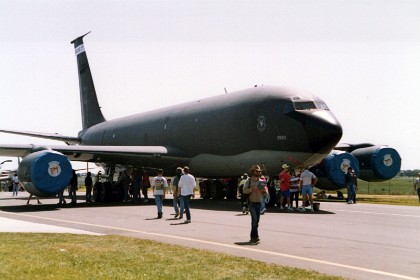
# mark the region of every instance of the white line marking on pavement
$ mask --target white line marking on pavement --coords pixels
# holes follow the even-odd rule
[[[364,211],[346,210],[339,210],[335,209],[334,211],[341,212],[358,213],[366,214],[381,215],[397,216],[402,217],[407,217],[420,218],[420,215],[414,215],[402,214],[386,213],[376,212]]]
[[[413,280],[420,280],[420,278],[413,277],[371,269],[349,265],[320,260],[311,258],[303,257],[287,254],[246,247],[203,240],[165,234],[148,232],[144,231],[130,229],[110,226],[100,225],[88,223],[43,217],[32,215],[16,213],[12,213],[8,212],[7,214],[19,216],[28,217],[61,222],[80,225],[85,225],[94,227],[110,229],[128,232],[137,233],[154,236],[169,238],[205,244],[211,245],[215,245],[220,247],[231,248],[237,250],[249,251],[270,255],[282,257],[304,261],[326,265],[334,266],[343,268],[365,272],[402,279]]]

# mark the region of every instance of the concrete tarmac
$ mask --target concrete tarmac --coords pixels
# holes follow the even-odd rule
[[[78,204],[61,206],[57,205],[58,198],[41,198],[42,204],[37,205],[35,200],[31,201],[32,205],[26,205],[27,193],[22,191],[18,197],[12,197],[12,193],[0,193],[0,231],[63,232],[89,234],[115,234],[154,240],[189,247],[211,250],[277,264],[315,270],[326,274],[343,276],[350,279],[420,279],[420,207],[361,204],[349,205],[342,202],[322,202],[320,212],[292,213],[271,207],[261,218],[259,230],[261,241],[258,245],[248,245],[251,220],[250,215],[243,215],[238,202],[195,199],[191,201],[192,223],[186,224],[181,220],[174,219],[171,195],[165,200],[163,219],[156,219],[156,208],[152,198],[148,203],[137,205],[122,203],[85,203],[80,199]],[[58,231],[47,231],[54,229]]]

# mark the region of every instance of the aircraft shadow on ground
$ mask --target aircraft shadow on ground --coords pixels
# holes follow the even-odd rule
[[[30,205],[8,205],[0,206],[0,211],[11,212],[32,212],[55,211],[68,208],[92,208],[115,207],[138,207],[155,205],[154,199],[149,199],[149,202],[145,203],[137,203],[109,202],[100,202],[86,203],[84,195],[83,196],[78,197],[78,203],[74,204],[69,203],[69,198],[66,197],[67,203],[62,205],[57,204],[59,198],[40,198],[42,204],[38,204],[35,198],[31,199]],[[223,211],[237,212],[236,216],[247,215],[242,213],[242,210],[240,200],[215,200],[198,198],[190,200],[190,207],[193,209],[212,210]],[[315,215],[324,214],[336,214],[332,212],[322,210],[322,203],[320,211],[313,212],[307,211],[303,213],[297,211],[289,212],[287,210],[283,210],[278,207],[267,207],[267,214],[275,213],[290,214],[317,214]],[[173,199],[167,199],[163,202],[164,206],[172,207],[173,203]],[[28,197],[23,197],[19,198],[13,198],[16,200],[22,200],[26,201]],[[52,203],[53,200],[56,203]]]

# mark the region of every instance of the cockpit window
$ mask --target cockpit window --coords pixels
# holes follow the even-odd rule
[[[315,103],[313,102],[295,102],[294,105],[296,110],[305,110],[316,109]]]
[[[318,108],[324,110],[328,110],[329,112],[329,108],[328,107],[325,103],[321,102],[315,102],[317,107]]]
[[[288,102],[284,105],[283,112],[286,114],[290,112],[294,111],[293,103],[292,102]]]
[[[321,102],[305,101],[301,101],[299,102],[295,102],[293,103],[295,108],[295,110],[310,110],[314,109],[329,110],[328,106],[325,103]]]

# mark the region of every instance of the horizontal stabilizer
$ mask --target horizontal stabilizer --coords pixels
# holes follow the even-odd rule
[[[36,132],[22,131],[0,129],[0,132],[12,134],[41,138],[53,140],[63,141],[70,144],[79,144],[81,140],[77,137],[68,136],[64,136],[59,134],[49,133]]]

